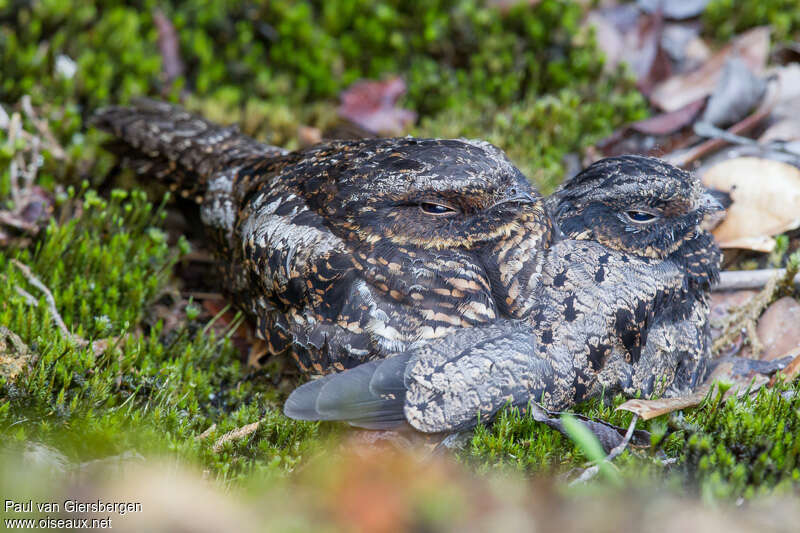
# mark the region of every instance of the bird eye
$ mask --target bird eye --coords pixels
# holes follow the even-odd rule
[[[631,221],[639,223],[646,223],[654,221],[658,217],[651,213],[645,211],[631,210],[630,211],[626,211],[626,215]]]
[[[455,214],[457,211],[450,207],[445,205],[433,203],[421,203],[420,207],[423,212],[430,215],[436,215],[438,216]]]

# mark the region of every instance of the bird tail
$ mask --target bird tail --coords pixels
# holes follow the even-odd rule
[[[136,173],[153,176],[164,182],[174,191],[187,198],[202,198],[208,182],[216,172],[247,161],[276,157],[286,153],[279,148],[262,144],[241,133],[237,126],[221,127],[172,104],[148,99],[137,99],[129,106],[113,106],[100,109],[93,116],[92,125],[111,134],[116,138],[106,144],[107,148],[123,158],[123,164],[133,169]]]

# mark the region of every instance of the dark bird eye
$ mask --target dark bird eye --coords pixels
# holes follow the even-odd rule
[[[423,212],[427,214],[434,215],[446,215],[455,214],[456,210],[445,205],[433,203],[421,203],[420,206]]]
[[[635,222],[644,223],[652,221],[656,219],[656,215],[643,211],[631,210],[626,212],[627,217],[631,220]]]

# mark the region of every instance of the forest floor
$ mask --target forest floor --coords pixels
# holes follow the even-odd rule
[[[647,9],[652,2],[603,2],[592,10],[581,2],[544,0],[507,7],[504,2],[444,1],[414,9],[386,0],[233,2],[209,1],[197,7],[168,2],[0,2],[0,386],[0,492],[7,501],[2,517],[111,518],[119,530],[189,530],[476,530],[536,527],[569,531],[715,529],[728,531],[781,530],[800,523],[800,305],[792,278],[800,245],[800,120],[791,112],[800,101],[800,13],[790,0],[678,2],[689,14]],[[304,380],[289,361],[275,360],[259,370],[248,366],[253,330],[226,302],[214,282],[214,267],[194,209],[120,169],[87,121],[96,108],[138,96],[168,98],[221,123],[236,123],[259,140],[293,149],[333,137],[381,134],[484,138],[504,149],[545,195],[564,178],[596,158],[617,153],[654,154],[696,171],[707,185],[730,193],[733,203],[714,234],[725,250],[725,269],[751,272],[749,287],[713,294],[716,352],[772,359],[793,358],[782,374],[727,381],[683,408],[648,404],[635,424],[641,438],[609,462],[593,433],[579,430],[566,436],[516,409],[506,409],[493,424],[476,428],[459,449],[443,453],[429,442],[400,447],[336,424],[296,422],[281,415],[285,395]],[[14,502],[67,500],[140,502],[144,509],[124,514],[15,509]],[[574,408],[575,415],[614,425],[624,434],[635,414],[618,408],[626,397],[597,398]],[[763,287],[772,270],[789,268],[788,282]]]

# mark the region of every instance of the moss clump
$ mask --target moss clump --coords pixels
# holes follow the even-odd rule
[[[757,394],[740,399],[732,398],[723,401],[720,394],[707,399],[698,407],[640,422],[636,426],[651,432],[652,450],[625,452],[614,461],[623,476],[635,484],[647,480],[679,486],[684,485],[696,491],[708,501],[758,497],[776,493],[797,491],[800,487],[800,382],[760,390]],[[556,431],[535,421],[527,414],[513,408],[504,410],[492,426],[477,428],[469,445],[461,454],[461,458],[482,470],[502,468],[526,472],[564,472],[583,465],[588,459],[579,446]],[[579,413],[623,427],[630,425],[631,413],[614,410],[626,399],[619,395],[607,404],[600,399],[589,401],[576,408]]]
[[[276,392],[266,376],[244,374],[229,338],[200,330],[200,324],[185,321],[177,330],[165,332],[163,320],[150,316],[152,303],[160,294],[178,256],[160,228],[165,213],[147,202],[143,193],[112,192],[108,201],[88,190],[79,201],[71,192],[60,199],[57,207],[83,213],[62,224],[51,222],[33,251],[0,252],[0,324],[15,332],[39,356],[37,363],[12,382],[0,376],[0,448],[33,441],[52,445],[77,462],[133,450],[153,454],[176,454],[185,460],[200,462],[224,480],[257,470],[279,473],[287,471],[320,440],[317,425],[291,422],[278,413]],[[60,313],[72,333],[90,340],[110,337],[107,349],[97,349],[66,338],[57,330],[43,295],[35,305],[16,288],[41,296],[12,262],[12,258],[26,264],[52,292]],[[224,432],[261,420],[257,432],[214,451],[211,446]],[[214,424],[218,425],[203,442],[194,438]],[[185,253],[187,247],[181,240],[176,249]]]
[[[687,414],[683,429],[670,436],[666,446],[679,457],[682,467],[690,479],[698,485],[706,498],[723,499],[755,496],[800,488],[800,394],[800,383],[793,386],[782,386],[772,389],[763,389],[751,397],[721,401],[719,396],[708,400],[703,407]]]
[[[308,124],[324,128],[334,122],[337,94],[358,79],[402,75],[409,85],[405,105],[421,114],[420,135],[490,137],[496,144],[509,151],[537,182],[549,189],[561,176],[563,154],[585,147],[623,123],[643,117],[645,103],[621,74],[604,74],[603,60],[589,33],[579,28],[584,9],[578,3],[544,0],[531,7],[526,1],[503,12],[481,0],[439,0],[422,4],[392,0],[296,1],[292,0],[185,3],[144,0],[133,5],[111,0],[88,2],[41,1],[20,6],[0,3],[0,102],[12,103],[29,94],[35,106],[46,106],[58,140],[84,164],[60,172],[62,180],[81,171],[95,181],[101,174],[88,170],[97,158],[95,133],[84,139],[82,118],[102,104],[127,102],[132,96],[147,95],[176,99],[181,90],[189,90],[188,105],[212,119],[241,122],[246,132],[290,148],[297,147],[297,125]],[[185,74],[168,87],[161,73],[162,63],[153,15],[160,8],[176,28]]]
[[[565,169],[565,156],[570,153],[577,153],[612,133],[620,118],[625,122],[636,120],[645,116],[642,96],[628,82],[620,81],[618,83],[602,82],[592,85],[576,83],[573,88],[561,90],[551,95],[529,98],[506,107],[489,104],[471,104],[441,113],[437,116],[423,119],[415,133],[421,136],[460,137],[483,138],[506,150],[510,158],[518,164],[523,172],[535,182],[545,194],[550,192],[563,180]],[[592,97],[584,96],[591,93]]]
[[[747,29],[757,26],[770,25],[773,31],[773,38],[775,42],[781,43],[800,39],[800,12],[796,0],[745,0],[741,1],[727,0],[712,0],[707,7],[703,16],[704,27],[716,38],[724,41]]]

